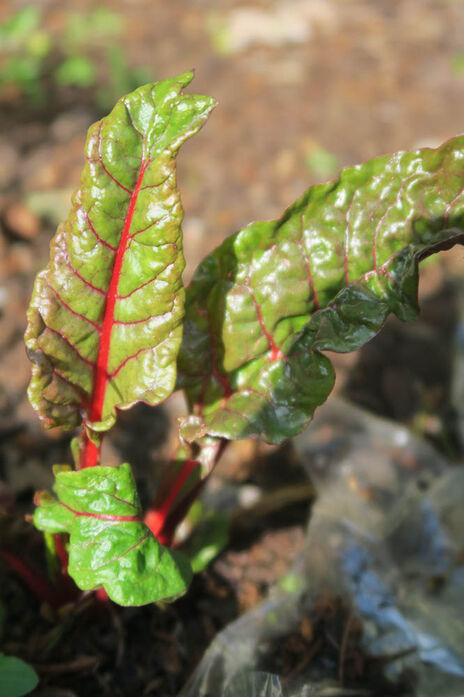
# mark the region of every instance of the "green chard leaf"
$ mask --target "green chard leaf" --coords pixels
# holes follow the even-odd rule
[[[185,592],[191,579],[192,571],[187,558],[181,553],[167,549],[159,543],[142,520],[142,514],[131,469],[127,463],[116,467],[93,467],[75,471],[66,466],[55,466],[55,481],[54,490],[56,497],[44,491],[37,496],[37,508],[34,515],[34,523],[37,528],[49,533],[70,533],[68,572],[81,590],[91,590],[103,587],[113,601],[125,606],[136,606],[163,600],[172,600]]]
[[[187,292],[184,337],[179,359],[178,387],[184,388],[193,413],[182,422],[183,437],[192,442],[206,434],[231,439],[255,436],[274,444],[298,434],[330,392],[335,378],[331,362],[320,351],[348,352],[357,349],[377,333],[391,311],[405,321],[417,316],[418,260],[464,239],[464,136],[458,136],[439,147],[381,157],[342,171],[337,180],[310,188],[279,220],[254,223],[229,238],[201,263]]]
[[[116,408],[124,409],[141,400],[153,405],[163,401],[173,390],[176,377],[176,359],[181,340],[184,309],[184,293],[181,276],[184,266],[181,234],[182,208],[176,184],[175,158],[181,144],[200,129],[215,104],[209,97],[181,94],[181,89],[191,82],[193,74],[188,72],[175,78],[143,86],[118,101],[112,112],[89,129],[86,148],[86,161],[79,190],[74,194],[70,215],[51,241],[51,262],[37,277],[28,317],[26,344],[34,368],[29,390],[30,401],[47,425],[71,429],[85,421],[89,438],[109,429],[114,422]]]

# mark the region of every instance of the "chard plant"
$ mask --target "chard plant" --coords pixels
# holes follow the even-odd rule
[[[176,183],[175,159],[181,144],[201,128],[216,103],[212,98],[181,93],[194,77],[189,73],[142,87],[120,100],[109,115],[89,128],[85,167],[69,215],[52,240],[50,264],[37,277],[28,316],[26,342],[33,369],[29,398],[46,426],[79,431],[72,444],[75,467],[56,465],[54,493],[38,493],[34,525],[68,546],[68,572],[81,590],[104,588],[110,598],[121,605],[137,605],[175,598],[185,592],[193,573],[187,556],[173,547],[173,534],[229,440],[252,437],[276,444],[299,433],[331,392],[335,372],[324,351],[347,352],[359,348],[378,332],[390,312],[407,321],[417,315],[418,261],[464,240],[464,136],[455,137],[439,147],[381,157],[342,171],[336,180],[309,188],[278,220],[254,223],[230,237],[202,262],[185,293],[182,283],[182,207]],[[139,401],[159,405],[177,388],[185,391],[190,414],[180,420],[180,448],[159,488],[156,500],[145,516],[141,509],[130,465],[108,466],[99,458],[103,436],[114,425],[118,409],[127,409]]]

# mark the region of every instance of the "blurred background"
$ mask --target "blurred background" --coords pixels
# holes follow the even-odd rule
[[[201,258],[229,235],[253,220],[278,217],[309,185],[333,178],[340,168],[395,150],[437,145],[464,129],[464,2],[460,0],[99,0],[0,0],[0,477],[6,484],[4,501],[11,495],[27,511],[34,489],[50,485],[50,464],[69,460],[68,437],[52,432],[44,434],[24,395],[30,370],[23,346],[25,315],[35,274],[47,263],[49,243],[58,223],[67,215],[71,192],[78,186],[87,126],[107,113],[119,97],[142,84],[195,68],[196,78],[188,90],[216,97],[218,105],[204,129],[183,147],[178,161],[180,186],[185,212],[184,226],[187,282]],[[397,420],[430,440],[451,458],[458,450],[452,394],[453,338],[459,314],[457,284],[464,271],[464,253],[461,247],[426,263],[421,281],[422,317],[408,327],[392,319],[383,333],[358,354],[336,357],[337,390],[378,414]],[[165,408],[151,411],[141,406],[124,415],[107,444],[107,457],[117,461],[130,457],[147,489],[146,500],[153,494],[153,467],[167,460],[173,441]],[[247,609],[264,595],[269,584],[286,568],[289,546],[302,540],[301,532],[265,540],[262,546],[222,560],[217,573],[232,584],[239,609]],[[235,444],[217,474],[239,482],[277,482],[292,467],[285,450],[278,453],[248,442]],[[258,458],[274,457],[274,477],[255,467]],[[183,408],[176,394],[166,407],[173,415]]]

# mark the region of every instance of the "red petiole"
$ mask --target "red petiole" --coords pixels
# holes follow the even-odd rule
[[[90,420],[95,423],[102,419],[103,408],[106,390],[110,376],[108,372],[108,364],[112,332],[114,324],[114,313],[122,265],[130,236],[130,230],[138,196],[149,161],[143,160],[135,187],[131,195],[129,205],[115,259],[105,307],[104,317],[101,330],[98,356],[95,368],[94,387],[90,411]],[[81,468],[97,466],[101,450],[86,436],[85,445],[82,450]]]
[[[46,579],[31,565],[26,563],[15,554],[5,549],[0,549],[0,557],[6,564],[6,565],[18,575],[24,583],[40,602],[46,602],[52,607],[57,607],[60,603],[61,598],[57,597],[56,593]]]
[[[144,521],[155,536],[159,539],[167,518],[174,503],[177,499],[187,481],[196,468],[200,466],[197,460],[187,459],[184,464],[163,501],[160,506],[152,510],[148,511]]]

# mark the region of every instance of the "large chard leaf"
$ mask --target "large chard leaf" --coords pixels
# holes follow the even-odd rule
[[[315,408],[327,398],[334,382],[333,366],[321,350],[344,352],[359,348],[379,330],[390,311],[405,321],[417,316],[418,259],[463,239],[464,221],[464,136],[459,136],[435,150],[425,149],[378,158],[356,167],[345,169],[336,181],[310,188],[278,221],[254,223],[228,239],[201,264],[187,292],[184,339],[179,358],[179,387],[185,388],[193,413],[182,422],[183,436],[192,441],[206,434],[232,439],[257,436],[275,444],[299,432],[311,416]]]
[[[155,405],[170,395],[175,383],[177,355],[181,340],[184,297],[181,276],[184,265],[181,234],[182,208],[176,184],[175,158],[181,144],[200,129],[214,105],[214,99],[180,93],[194,76],[189,72],[178,77],[142,87],[119,101],[111,113],[89,129],[86,148],[86,161],[79,190],[75,193],[69,219],[59,227],[51,245],[51,262],[37,278],[28,317],[26,342],[33,365],[33,375],[29,390],[29,399],[47,425],[73,428],[84,420],[90,433],[107,430],[115,420],[115,408],[126,408],[140,399]]]
[[[142,605],[162,600],[171,600],[184,593],[191,579],[192,571],[187,558],[181,553],[167,549],[158,542],[144,523],[130,466],[125,464],[118,467],[95,467],[74,471],[66,466],[55,467],[55,497],[46,492],[39,494],[34,519],[37,528],[50,533],[70,533],[68,572],[82,591],[103,587],[111,599],[121,605]]]

